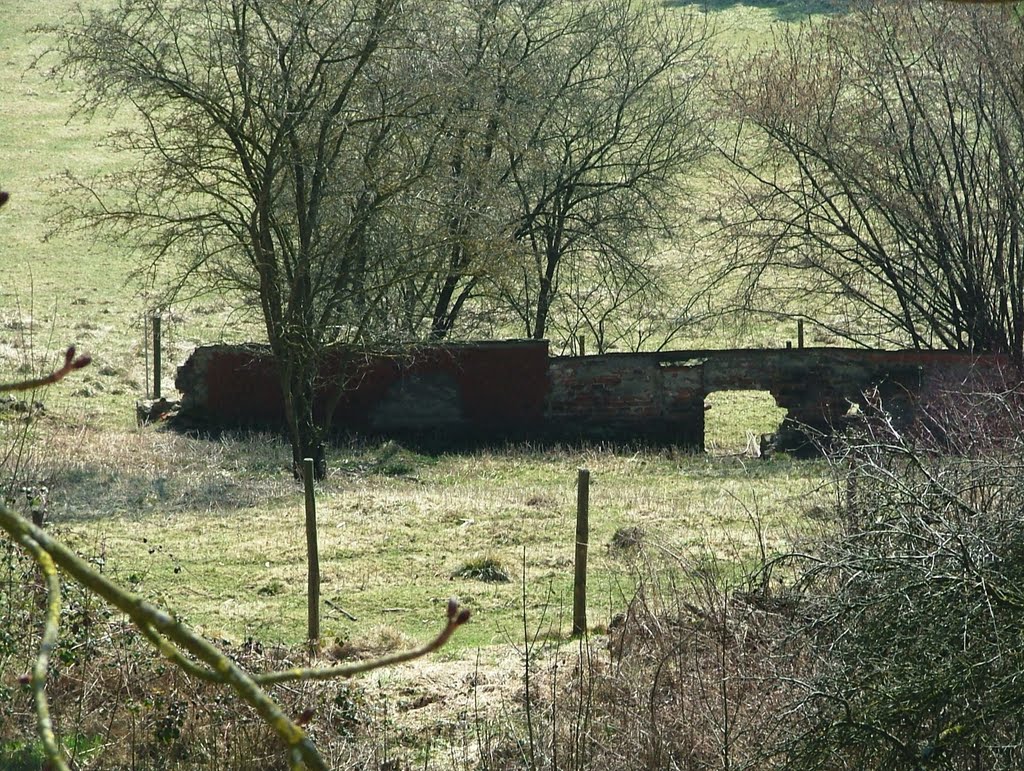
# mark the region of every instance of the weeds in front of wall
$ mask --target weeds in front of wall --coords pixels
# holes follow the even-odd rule
[[[765,529],[755,509],[749,515],[759,546],[759,561],[744,573],[733,562],[702,546],[680,555],[641,539],[624,556],[634,574],[636,590],[609,622],[607,638],[585,635],[571,642],[565,637],[561,606],[551,594],[534,624],[528,622],[525,568],[520,610],[521,628],[515,647],[520,661],[522,688],[497,717],[477,709],[461,767],[503,771],[514,769],[706,769],[773,768],[772,748],[791,726],[782,705],[790,702],[792,685],[809,666],[796,648],[790,650],[787,631],[793,610],[780,586],[771,580],[772,556],[766,545]]]
[[[564,604],[550,586],[535,615],[530,600],[526,549],[522,552],[518,628],[507,632],[519,668],[516,687],[506,691],[500,705],[485,706],[481,698],[481,686],[487,681],[481,670],[479,653],[472,679],[472,708],[460,736],[454,736],[449,748],[448,764],[453,768],[500,770],[553,768],[578,770],[590,767],[593,746],[594,674],[602,666],[588,634],[572,641],[568,638]]]

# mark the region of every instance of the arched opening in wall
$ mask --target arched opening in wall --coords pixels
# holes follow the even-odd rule
[[[705,399],[705,448],[708,453],[718,455],[745,455],[756,458],[760,455],[761,435],[776,433],[787,413],[786,409],[779,406],[769,391],[731,390],[710,392]]]

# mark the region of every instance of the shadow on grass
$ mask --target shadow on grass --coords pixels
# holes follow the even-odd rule
[[[181,435],[168,431],[150,432],[150,443],[138,442],[133,458],[105,458],[94,455],[69,463],[56,462],[44,471],[40,481],[48,491],[49,509],[47,519],[55,523],[67,524],[117,517],[136,519],[180,513],[223,513],[264,507],[271,501],[301,498],[302,486],[289,470],[290,448],[283,436],[263,431],[233,431],[188,432]],[[330,443],[327,450],[329,475],[323,486],[326,491],[352,477],[390,477],[414,479],[417,471],[438,462],[439,446],[405,445],[394,440],[340,440]]]
[[[114,517],[133,519],[182,514],[208,513],[212,515],[264,507],[274,501],[299,499],[303,491],[289,470],[290,447],[282,436],[264,431],[235,431],[178,434],[173,431],[145,432],[128,436],[133,443],[127,453],[105,458],[97,445],[92,455],[62,463],[58,461],[45,471],[41,480],[48,488],[50,522],[68,525]],[[328,476],[321,487],[327,494],[350,485],[353,478],[389,477],[418,483],[423,472],[449,458],[472,460],[478,454],[551,460],[561,463],[578,463],[581,457],[592,455],[648,456],[654,462],[675,463],[687,458],[705,458],[700,449],[655,442],[569,441],[518,441],[437,434],[387,439],[380,437],[351,437],[334,439],[327,447]],[[732,477],[738,468],[720,458],[715,464],[687,463],[691,476]],[[744,473],[771,477],[788,463],[754,463]]]
[[[76,437],[51,437],[51,448],[42,454],[43,460],[38,471],[40,484],[47,492],[49,519],[55,523],[96,520],[111,516],[138,518],[154,514],[221,512],[265,506],[267,502],[301,493],[288,468],[288,445],[275,435],[253,432],[190,438],[161,430],[119,433],[112,438],[86,436],[78,447],[72,446]]]
[[[696,6],[707,13],[723,11],[742,6],[773,11],[777,20],[788,22],[798,21],[810,15],[842,13],[849,8],[849,0],[665,0],[665,5],[671,7]]]
[[[276,478],[265,479],[252,475],[237,477],[215,471],[207,475],[177,476],[172,473],[125,472],[114,474],[104,468],[88,466],[51,474],[48,478],[52,502],[59,504],[52,513],[56,522],[70,523],[101,519],[111,516],[138,518],[156,514],[164,516],[174,513],[220,512],[254,508],[290,492],[282,489],[291,481],[283,472]]]

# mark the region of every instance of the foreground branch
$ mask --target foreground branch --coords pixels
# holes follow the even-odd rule
[[[75,370],[81,369],[91,363],[91,357],[87,355],[77,356],[75,346],[71,346],[66,350],[64,364],[59,368],[42,377],[11,383],[0,383],[0,393],[6,392],[31,390],[58,382]]]
[[[36,560],[45,579],[47,591],[47,608],[42,638],[31,676],[31,686],[36,707],[38,733],[46,754],[56,771],[68,771],[54,734],[45,688],[50,656],[57,644],[61,605],[60,582],[55,563],[48,553],[44,550],[31,537],[23,536],[18,541]]]
[[[455,599],[449,601],[446,625],[434,640],[419,648],[369,661],[340,667],[296,669],[253,676],[241,668],[209,642],[162,609],[119,587],[96,571],[64,545],[4,505],[0,505],[0,527],[32,553],[42,552],[40,565],[49,559],[74,580],[128,616],[133,623],[162,654],[189,674],[207,681],[226,684],[272,728],[290,749],[293,768],[327,769],[314,745],[302,728],[287,716],[278,705],[260,686],[297,680],[321,680],[352,676],[412,660],[437,650],[449,640],[455,629],[469,620],[469,611],[461,608]],[[189,660],[182,651],[189,653],[206,666],[200,666]],[[40,666],[37,661],[37,671],[45,675],[45,662]],[[43,717],[40,715],[40,730],[45,739]]]

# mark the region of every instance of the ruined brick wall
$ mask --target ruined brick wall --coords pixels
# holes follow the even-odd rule
[[[548,358],[546,342],[510,341],[410,348],[397,355],[354,358],[341,352],[325,368],[323,403],[343,385],[333,423],[337,429],[384,434],[434,434],[448,437],[578,439],[668,443],[703,448],[706,395],[721,390],[764,390],[789,412],[784,426],[799,442],[803,426],[825,433],[840,424],[852,404],[864,405],[864,393],[871,388],[897,418],[907,424],[948,392],[1008,368],[1006,359],[939,351],[880,351],[828,348],[683,351]],[[188,417],[217,424],[246,425],[282,425],[283,416],[281,393],[266,348],[216,346],[199,348],[179,371],[176,385],[183,394],[182,411]]]
[[[550,366],[551,387],[545,416],[549,430],[559,435],[603,439],[665,442],[703,448],[706,395],[716,391],[753,390],[770,392],[779,406],[787,410],[784,428],[787,450],[805,445],[808,433],[827,433],[841,426],[852,404],[865,407],[864,392],[872,390],[899,422],[907,425],[951,388],[960,388],[1009,366],[1005,358],[994,356],[981,357],[946,351],[883,351],[830,348],[754,349],[697,350],[552,359]]]
[[[180,410],[193,421],[218,425],[242,426],[277,425],[284,422],[282,391],[273,366],[268,346],[247,345],[243,346],[215,345],[198,347],[177,371],[174,385],[182,395]]]
[[[321,373],[322,384],[315,409],[322,416],[330,402],[336,402],[332,423],[337,430],[380,433],[412,433],[449,432],[456,434],[528,435],[542,424],[547,384],[547,342],[511,341],[416,347],[391,355],[359,355],[339,349],[330,356]],[[182,394],[181,415],[189,421],[214,425],[279,427],[284,423],[283,396],[266,346],[205,346],[197,349],[179,370],[174,384]]]
[[[899,420],[909,424],[917,413],[935,400],[943,389],[958,384],[965,386],[978,378],[1008,366],[1006,358],[995,356],[976,356],[950,351],[888,351],[829,348],[715,351],[708,355],[705,371],[705,381],[708,392],[743,388],[769,391],[780,406],[788,410],[787,421],[825,432],[840,424],[852,405],[865,407],[865,393],[871,391]]]
[[[549,368],[550,391],[545,412],[547,432],[555,437],[664,442],[688,446],[703,446],[704,424],[704,363],[702,358],[684,357],[673,360],[656,354],[611,354],[591,357],[565,357],[552,359]]]
[[[403,355],[374,357],[361,365],[342,398],[336,418],[340,425],[375,433],[391,433],[445,431],[461,435],[528,436],[542,425],[547,382],[548,347],[546,341],[510,341],[421,347]]]

